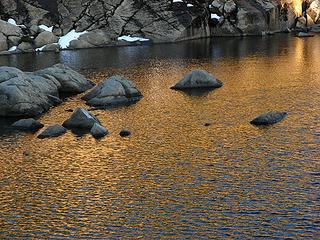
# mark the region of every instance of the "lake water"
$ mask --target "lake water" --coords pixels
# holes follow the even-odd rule
[[[0,134],[0,239],[68,239],[153,238],[176,239],[200,238],[233,239],[320,239],[320,37],[301,39],[286,35],[277,35],[272,37],[226,38],[149,46],[126,47],[73,51],[6,56],[0,57],[0,65],[16,66],[29,72],[60,62],[67,64],[97,83],[114,74],[120,74],[134,81],[145,97],[134,105],[115,109],[94,111],[111,133],[99,142],[89,135],[78,136],[70,132],[60,138],[43,140],[36,139],[37,134],[13,132],[7,128],[8,120],[2,120]],[[224,87],[211,92],[180,92],[169,89],[191,69],[206,69],[224,82]],[[40,120],[46,125],[63,122],[71,114],[65,110],[86,106],[79,96],[74,96],[42,116]],[[287,111],[289,115],[286,120],[271,127],[256,128],[248,122],[259,114],[272,110]],[[131,138],[121,138],[118,134],[123,127],[133,132]],[[31,152],[28,156],[23,155],[25,151]],[[205,128],[205,123],[212,124]]]

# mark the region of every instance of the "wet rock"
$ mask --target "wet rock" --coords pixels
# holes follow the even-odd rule
[[[281,121],[287,117],[289,115],[285,112],[281,112],[275,111],[276,112],[271,112],[263,114],[257,117],[250,122],[251,124],[256,125],[272,125],[277,123]]]
[[[41,133],[38,136],[39,139],[52,138],[58,137],[61,136],[67,132],[67,129],[60,125],[56,124],[57,125],[52,125],[47,128]]]
[[[60,89],[59,87],[59,92],[74,93],[81,93],[92,88],[95,84],[93,83],[87,79],[82,75],[68,67],[68,66],[61,64],[57,64],[53,66],[39,71],[36,71],[34,74],[38,75],[43,76],[49,75],[55,78],[61,85]]]
[[[108,134],[108,130],[104,127],[97,123],[94,123],[93,127],[91,128],[90,132],[93,137],[99,139],[97,138],[101,138],[107,135]]]
[[[131,135],[131,132],[130,131],[126,129],[122,129],[119,134],[121,137],[127,137]]]
[[[58,39],[59,38],[52,33],[47,31],[42,31],[35,39],[35,44],[36,48],[39,48],[48,44],[57,43]]]
[[[59,52],[60,50],[60,46],[58,44],[54,43],[50,44],[49,44],[45,46],[42,50],[44,52],[50,52],[48,51],[53,52]]]
[[[64,127],[70,129],[84,129],[90,131],[94,125],[95,123],[100,125],[101,124],[99,120],[96,117],[86,110],[82,108],[77,108],[70,117],[70,118],[66,120],[63,124]]]
[[[84,96],[82,99],[85,100],[88,105],[97,107],[112,106],[134,103],[142,98],[142,95],[133,82],[126,79],[120,76],[112,76],[97,86]]]
[[[299,32],[297,35],[297,37],[303,38],[308,37],[314,37],[315,35],[309,32]]]
[[[40,129],[44,127],[45,126],[41,123],[32,118],[27,118],[29,119],[22,119],[17,121],[11,125],[12,128],[20,130],[29,131],[35,131]]]
[[[180,90],[198,88],[219,88],[223,86],[222,82],[217,79],[209,73],[207,71],[201,70],[195,70],[190,72],[185,76],[185,77],[174,86],[173,85],[172,89]]]

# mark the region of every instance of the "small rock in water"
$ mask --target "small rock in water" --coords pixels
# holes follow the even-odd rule
[[[261,115],[252,120],[250,123],[254,125],[272,125],[281,121],[289,115],[285,112],[270,112]]]
[[[92,114],[86,110],[82,108],[77,108],[73,113],[70,118],[63,123],[63,125],[65,128],[72,129],[84,129],[90,131],[93,126],[95,123],[100,124],[100,121]]]
[[[91,129],[90,134],[91,132],[91,135],[95,138],[101,138],[107,135],[108,134],[108,130],[104,127],[97,123],[95,123]]]
[[[29,119],[22,119],[17,121],[11,125],[11,127],[19,130],[30,131],[35,131],[40,129],[44,127],[45,126],[41,123],[32,118],[27,118]]]
[[[131,132],[128,130],[124,129],[120,131],[119,135],[122,137],[127,137],[131,135]]]
[[[204,126],[207,127],[211,126],[213,124],[209,123],[205,123]]]
[[[56,124],[57,125],[52,125],[50,126],[41,133],[38,136],[39,139],[50,138],[58,137],[66,133],[68,131],[63,126]]]
[[[30,156],[31,155],[30,151],[27,150],[23,152],[23,155],[26,156]]]

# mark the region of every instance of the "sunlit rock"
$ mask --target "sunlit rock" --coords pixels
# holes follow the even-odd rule
[[[37,138],[42,139],[49,138],[53,138],[61,136],[67,132],[67,129],[60,125],[56,124],[57,125],[52,125],[47,128],[37,136],[39,137]]]
[[[136,88],[134,83],[120,76],[113,76],[98,85],[82,98],[88,105],[97,107],[112,106],[118,105],[129,104],[137,101],[141,99],[142,95],[140,91]]]
[[[257,117],[250,122],[251,124],[256,125],[272,125],[277,123],[281,121],[287,117],[289,115],[285,112],[279,112],[275,111],[277,112],[271,112],[263,114]]]
[[[99,139],[97,138],[101,138],[107,135],[108,134],[108,130],[104,127],[97,123],[94,123],[93,127],[91,128],[90,132],[93,137]]]
[[[100,125],[101,124],[99,120],[92,114],[86,110],[82,108],[77,108],[72,114],[69,119],[66,120],[63,124],[63,126],[69,129],[85,129],[89,131],[91,130],[95,123],[99,124]]]
[[[17,121],[11,125],[12,128],[25,131],[35,131],[40,129],[44,127],[45,126],[41,123],[32,118],[27,118],[29,119],[22,119]]]
[[[179,90],[200,88],[204,89],[205,88],[211,89],[209,88],[219,88],[223,86],[223,83],[217,79],[212,75],[206,71],[204,70],[194,70],[190,72],[189,72],[185,77],[174,86],[171,88],[174,89]]]

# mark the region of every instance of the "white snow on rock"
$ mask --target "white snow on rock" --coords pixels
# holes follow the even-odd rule
[[[17,47],[18,46],[14,46],[12,47],[8,50],[9,52],[16,51]]]
[[[45,25],[40,25],[39,28],[49,32],[52,32],[53,28],[53,25],[52,27],[48,27]]]
[[[150,41],[150,39],[143,38],[139,37],[123,36],[117,38],[119,39],[117,40],[122,41],[120,40],[130,42],[142,41],[142,42],[146,41]]]
[[[193,7],[195,5],[191,4],[187,4],[187,7]]]
[[[9,18],[7,22],[10,24],[17,26],[17,24],[15,20],[11,18],[10,19]]]
[[[68,48],[70,43],[72,40],[76,40],[82,35],[86,33],[87,33],[87,31],[81,32],[77,32],[74,30],[72,30],[64,36],[62,36],[59,40],[59,42],[58,42],[61,48],[64,49]]]
[[[38,52],[43,50],[47,45],[45,45],[39,48],[37,48],[34,50]]]
[[[220,18],[221,17],[216,14],[211,14],[211,19],[215,19],[219,20]]]
[[[183,0],[173,0],[173,3],[179,2],[183,2]]]

